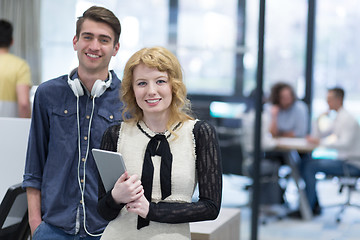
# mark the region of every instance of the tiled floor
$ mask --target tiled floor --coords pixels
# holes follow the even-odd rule
[[[355,208],[351,207],[346,209],[341,222],[337,224],[335,216],[340,209],[339,207],[328,207],[331,205],[344,202],[346,191],[340,195],[338,192],[338,185],[332,180],[320,180],[317,185],[319,194],[320,202],[322,206],[322,214],[313,218],[311,221],[304,221],[300,219],[292,219],[287,217],[281,220],[277,220],[273,219],[268,221],[265,225],[259,223],[258,240],[280,240],[284,239],[289,240],[312,239],[321,240],[356,240],[360,239],[360,208]],[[249,190],[244,190],[244,186],[249,183],[249,179],[240,176],[232,175],[224,175],[223,196],[223,207],[237,207],[241,208],[241,220],[240,233],[241,239],[250,240],[251,224],[251,211],[248,206],[249,200]],[[296,190],[290,181],[287,193],[287,198],[292,206],[296,206],[297,199]],[[360,205],[360,191],[352,194],[352,199]]]

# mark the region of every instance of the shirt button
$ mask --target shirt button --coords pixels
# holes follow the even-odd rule
[[[82,204],[82,200],[80,200],[80,204]]]
[[[85,162],[85,158],[82,158],[82,161]]]
[[[113,115],[109,115],[111,116],[108,118],[113,119],[114,118]]]
[[[84,179],[83,179],[80,180],[82,184],[84,181]]]
[[[88,115],[87,114],[86,119],[89,119],[91,117]]]
[[[85,141],[88,139],[86,135],[84,138]]]
[[[67,114],[68,112],[68,110],[64,110],[64,113]]]

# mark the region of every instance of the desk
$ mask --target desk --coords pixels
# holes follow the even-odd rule
[[[299,153],[310,153],[316,148],[316,144],[309,144],[305,138],[290,138],[283,137],[275,139],[277,142],[275,151],[276,150],[284,153],[284,157],[286,162],[291,168],[291,174],[298,189],[300,202],[300,210],[303,220],[312,220],[312,210],[309,205],[304,188],[305,188],[305,184],[302,179],[299,172],[297,163],[301,161]]]
[[[226,240],[231,240],[240,239],[240,209],[234,208],[221,208],[219,215],[216,220],[190,223],[191,239],[194,240],[219,240],[217,239]]]
[[[317,146],[317,145],[309,143],[306,139],[307,138],[295,138],[283,137],[279,137],[281,138],[276,138],[276,149],[278,149],[280,151],[287,151],[296,150],[301,153],[311,153]]]

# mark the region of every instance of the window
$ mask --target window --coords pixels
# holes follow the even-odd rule
[[[52,1],[42,1],[41,19],[42,29],[42,61],[43,77],[42,82],[70,72],[74,67],[78,66],[78,60],[72,45],[72,40],[75,34],[75,28],[77,17],[82,15],[85,10],[93,5],[103,6],[111,10],[119,18],[122,28],[122,32],[120,36],[120,49],[116,57],[113,57],[110,63],[110,68],[116,72],[119,78],[122,77],[125,64],[129,57],[136,51],[147,46],[161,45],[166,46],[168,33],[168,0],[145,0],[127,1],[105,0],[65,0],[60,2]]]
[[[335,0],[317,0],[316,25],[316,39],[314,57],[313,117],[317,117],[328,108],[326,101],[327,89],[333,87],[338,86],[344,88],[345,92],[344,106],[360,119],[360,109],[358,106],[360,99],[359,93],[360,89],[359,81],[360,71],[358,64],[358,57],[360,54],[360,45],[358,44],[360,37],[360,25],[359,27],[360,15],[357,13],[360,8],[360,2],[355,0],[345,0],[340,2]]]
[[[266,1],[265,16],[264,69],[264,74],[263,78],[264,82],[264,92],[268,93],[272,85],[278,81],[285,81],[292,85],[296,91],[299,98],[304,98],[305,88],[305,64],[307,19],[307,0],[295,0],[291,1],[285,0]],[[258,50],[258,37],[259,1],[246,1],[246,19],[247,23],[245,37],[246,35],[245,49],[247,49],[244,59],[244,66],[245,70],[244,81],[244,92],[249,93],[256,85],[257,58]]]
[[[184,77],[189,94],[208,95],[225,95],[232,96],[235,92],[235,85],[240,83],[242,76],[236,76],[237,60],[238,55],[243,53],[243,49],[237,45],[237,35],[240,30],[242,37],[244,29],[238,29],[238,0],[221,1],[213,0],[202,0],[195,3],[190,0],[179,0],[173,1],[174,8],[170,8],[170,0],[148,0],[126,1],[104,0],[65,0],[60,3],[51,1],[42,1],[42,25],[42,57],[43,81],[68,73],[78,65],[78,59],[72,45],[72,40],[75,34],[75,26],[77,18],[88,8],[93,5],[103,6],[113,11],[120,20],[122,27],[122,32],[120,38],[120,49],[116,57],[113,57],[110,63],[110,69],[114,69],[121,79],[125,63],[132,54],[143,47],[164,45],[177,55],[184,70]],[[176,22],[173,26],[169,20],[170,9],[176,13]],[[175,41],[169,39],[174,36]]]
[[[235,60],[237,48],[236,43],[237,25],[237,0],[231,0],[225,1],[207,0],[195,1],[189,0],[179,0],[178,28],[178,33],[176,51],[177,55],[184,70],[185,77],[184,77],[188,90],[189,94],[218,95],[230,95],[234,94],[235,78]]]

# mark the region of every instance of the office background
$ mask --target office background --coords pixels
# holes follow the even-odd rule
[[[33,81],[35,85],[62,74],[66,74],[77,65],[77,59],[71,41],[74,35],[76,18],[91,5],[105,6],[113,11],[119,18],[122,24],[121,45],[119,53],[111,62],[111,66],[121,78],[124,65],[131,54],[142,47],[160,45],[167,47],[177,54],[182,64],[189,93],[195,106],[207,108],[210,102],[216,100],[242,102],[256,86],[256,76],[258,37],[259,1],[233,0],[222,1],[218,0],[140,0],[134,1],[120,0],[65,0],[60,2],[53,0],[0,0],[0,17],[12,20],[15,26],[15,44],[12,51],[27,59],[32,67]],[[358,79],[360,74],[360,70],[357,66],[357,59],[360,54],[360,35],[359,16],[360,2],[355,0],[316,0],[315,5],[313,61],[312,68],[312,98],[311,111],[314,118],[327,108],[325,100],[327,87],[342,86],[347,93],[345,105],[359,117],[360,111],[356,106],[360,100]],[[305,76],[308,17],[308,0],[266,0],[264,62],[264,95],[268,93],[271,85],[278,80],[287,81],[293,85],[300,99],[305,98],[306,81]]]
[[[125,63],[131,54],[143,47],[161,45],[170,49],[178,56],[183,67],[186,84],[196,112],[201,119],[211,118],[209,109],[211,102],[216,101],[237,103],[246,101],[250,93],[256,86],[256,80],[258,45],[259,0],[135,0],[92,0],[0,0],[0,18],[6,18],[14,23],[15,33],[15,44],[11,51],[25,58],[31,64],[34,86],[60,75],[69,73],[77,64],[77,58],[72,46],[72,39],[75,33],[75,21],[89,6],[98,5],[109,8],[119,17],[122,27],[119,53],[111,62],[111,66],[121,79]],[[359,16],[360,2],[356,0],[315,0],[314,45],[312,53],[311,98],[311,114],[314,119],[327,108],[326,99],[327,87],[342,86],[346,92],[345,106],[360,119],[360,108],[357,107],[360,100],[358,79],[360,75],[360,69],[357,65],[360,54],[360,35]],[[306,55],[308,40],[308,5],[311,0],[266,0],[264,52],[264,94],[267,95],[272,84],[280,80],[288,82],[293,85],[299,98],[303,100],[306,96]],[[238,153],[235,146],[229,146],[229,159]]]

